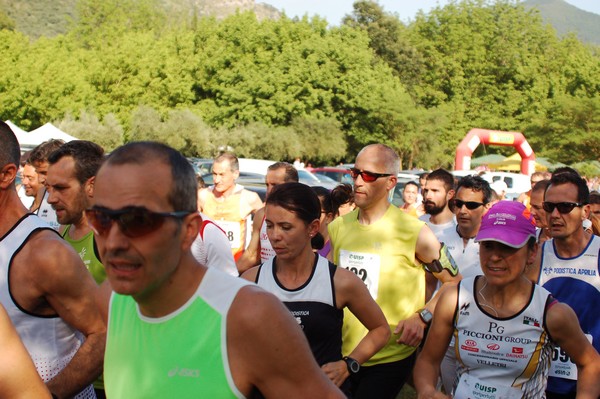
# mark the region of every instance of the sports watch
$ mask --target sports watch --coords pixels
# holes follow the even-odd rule
[[[351,375],[358,373],[360,369],[360,365],[357,360],[354,359],[346,356],[344,356],[343,359],[346,363],[348,371]]]
[[[431,322],[433,316],[431,312],[427,309],[425,308],[421,308],[423,309],[419,309],[416,313],[418,313],[420,318],[425,324],[429,325]]]

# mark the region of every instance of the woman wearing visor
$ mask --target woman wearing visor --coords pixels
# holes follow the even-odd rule
[[[534,261],[537,249],[534,220],[522,203],[501,200],[484,215],[476,241],[480,243],[480,259],[483,275],[462,280],[458,285],[444,290],[438,303],[424,348],[416,363],[414,377],[419,398],[450,398],[436,389],[440,363],[452,335],[456,337],[455,347],[458,363],[452,397],[497,399],[514,398],[544,398],[548,374],[554,343],[560,345],[576,363],[579,369],[578,398],[597,398],[600,393],[600,357],[581,331],[575,313],[566,305],[557,302],[548,291],[527,279],[525,272]]]

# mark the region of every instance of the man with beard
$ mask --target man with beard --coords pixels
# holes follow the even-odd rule
[[[456,235],[456,221],[453,213],[449,206],[450,202],[454,196],[455,192],[454,187],[454,176],[449,172],[443,169],[437,169],[427,175],[422,190],[424,211],[427,212],[418,219],[426,223],[440,242],[444,243],[448,241],[448,236]],[[426,273],[427,289],[426,299],[429,300],[435,291],[439,286],[438,280],[430,273]]]
[[[29,157],[29,162],[33,165],[38,176],[38,180],[40,185],[44,187],[49,167],[48,156],[54,151],[64,144],[64,140],[51,139],[50,140],[43,142],[33,149]],[[43,193],[42,200],[37,210],[36,214],[53,228],[58,231],[60,227],[56,214],[48,202],[48,192],[44,188]]]
[[[240,259],[245,249],[245,241],[248,217],[264,206],[258,194],[245,189],[240,185],[236,184],[236,180],[239,176],[239,162],[236,156],[231,153],[223,153],[214,160],[212,170],[214,185],[204,190],[200,191],[198,201],[199,210],[215,221],[225,232],[231,245],[232,253],[236,261]]]
[[[62,226],[60,231],[61,235],[77,252],[97,283],[101,284],[106,278],[106,273],[97,253],[93,232],[89,226],[84,212],[91,204],[95,179],[96,174],[102,162],[104,153],[102,147],[90,141],[77,140],[66,143],[48,156],[49,165],[46,181],[46,185],[48,192],[48,202],[56,212],[57,220]]]
[[[426,213],[419,218],[428,225],[440,242],[445,242],[444,236],[449,232],[455,230],[456,222],[452,211],[448,205],[454,196],[455,192],[454,187],[454,178],[451,173],[443,169],[437,169],[430,173],[427,178],[422,192],[424,209]]]

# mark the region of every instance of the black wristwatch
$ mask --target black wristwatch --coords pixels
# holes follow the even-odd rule
[[[346,356],[344,356],[343,359],[346,363],[348,371],[351,375],[358,373],[360,369],[360,365],[357,360],[354,359]]]
[[[416,313],[418,313],[420,318],[425,324],[429,325],[431,322],[433,316],[431,312],[427,309],[425,308],[421,308],[423,309],[419,309]]]

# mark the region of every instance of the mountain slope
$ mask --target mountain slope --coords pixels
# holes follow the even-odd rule
[[[561,37],[570,32],[575,32],[581,41],[600,45],[600,15],[582,10],[562,0],[528,0],[522,3],[527,7],[532,8],[537,8],[545,21],[553,26]]]

